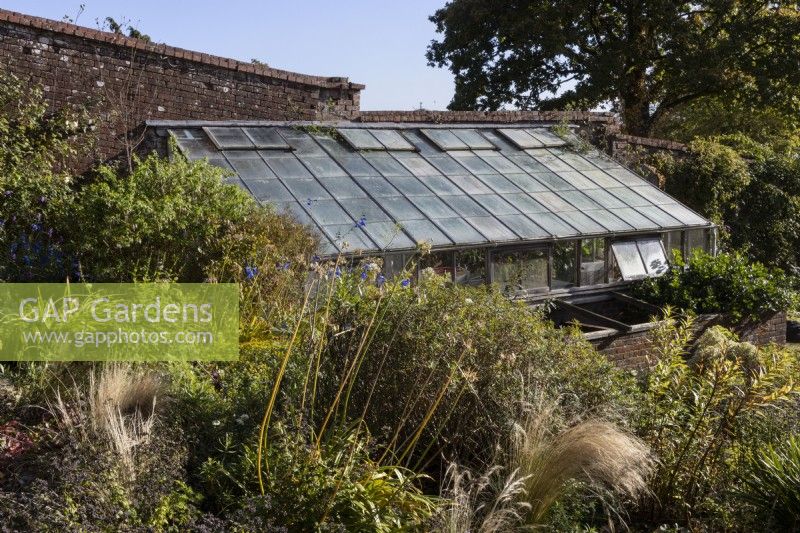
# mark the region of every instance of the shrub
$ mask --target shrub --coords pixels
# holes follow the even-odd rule
[[[698,250],[692,255],[687,265],[678,259],[673,267],[663,276],[639,281],[632,289],[635,296],[660,306],[672,306],[696,313],[728,313],[735,319],[750,318],[757,319],[768,313],[787,310],[792,306],[795,297],[788,277],[781,270],[766,267],[758,262],[752,263],[740,253],[723,253],[713,256]]]
[[[732,334],[718,325],[706,331],[698,341],[693,353],[688,358],[694,323],[690,319],[679,323],[669,316],[654,329],[655,344],[658,348],[659,362],[642,383],[641,409],[636,419],[637,432],[651,447],[658,461],[651,485],[653,497],[640,508],[639,520],[649,524],[680,523],[690,527],[701,524],[711,530],[730,528],[736,520],[746,516],[732,500],[730,491],[734,487],[747,449],[764,443],[768,435],[760,431],[755,419],[778,416],[780,412],[792,413],[796,408],[798,360],[789,353],[775,347],[759,349],[748,343],[738,343]]]
[[[796,531],[800,526],[800,437],[793,435],[787,440],[777,445],[767,445],[755,452],[747,464],[747,469],[742,478],[742,488],[739,494],[746,502],[754,504],[770,529],[789,531]]]
[[[618,399],[624,408],[628,379],[586,342],[577,331],[555,329],[539,312],[523,304],[507,300],[495,288],[451,287],[438,276],[431,276],[412,286],[400,279],[375,287],[376,272],[367,264],[337,278],[330,306],[327,330],[315,332],[327,337],[319,372],[319,396],[315,422],[333,405],[335,420],[364,419],[376,440],[387,448],[387,455],[397,457],[413,469],[428,466],[434,472],[443,457],[482,471],[488,466],[499,436],[508,434],[523,412],[524,405],[544,394],[560,399],[564,416],[571,417],[591,410],[599,416],[614,410],[610,406]],[[336,404],[337,392],[343,399]]]

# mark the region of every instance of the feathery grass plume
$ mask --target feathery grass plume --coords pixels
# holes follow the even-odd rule
[[[513,530],[519,524],[530,509],[530,504],[525,501],[525,478],[520,477],[516,469],[503,479],[502,468],[496,464],[476,478],[471,471],[452,462],[448,467],[445,476],[445,483],[442,495],[446,502],[443,506],[433,525],[434,530],[443,533],[460,533],[468,531],[479,533],[490,533]]]
[[[123,473],[130,478],[135,477],[135,447],[147,442],[156,419],[155,412],[157,400],[163,389],[163,383],[157,374],[141,367],[136,368],[131,365],[115,363],[102,366],[99,372],[95,370],[89,373],[87,388],[80,386],[77,382],[73,383],[73,402],[65,401],[60,390],[56,391],[55,400],[50,403],[50,410],[64,429],[86,441],[98,435],[118,454]]]
[[[525,492],[530,508],[525,519],[531,525],[542,524],[548,512],[565,490],[569,481],[584,481],[594,488],[607,490],[617,495],[634,499],[647,492],[647,479],[653,469],[653,461],[648,446],[635,437],[622,431],[609,422],[598,420],[582,421],[556,434],[550,432],[556,404],[552,403],[539,409],[526,420],[523,425],[517,427],[512,442],[511,463],[524,481]]]

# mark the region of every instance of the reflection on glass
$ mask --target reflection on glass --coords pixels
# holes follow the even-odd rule
[[[556,243],[553,248],[553,266],[552,289],[559,289],[568,288],[574,286],[576,282],[576,241],[570,242]]]
[[[486,250],[478,249],[473,250],[462,251],[456,253],[455,276],[456,283],[476,286],[486,284]]]
[[[446,276],[451,282],[453,279],[453,267],[454,253],[449,251],[447,252],[433,252],[421,258],[419,265],[419,273],[420,277],[425,276],[429,271],[441,276]]]
[[[645,239],[637,241],[638,248],[646,269],[649,276],[659,276],[663,274],[667,271],[668,267],[665,255],[660,240],[655,238],[651,239]]]
[[[662,241],[669,261],[675,261],[675,251],[682,255],[683,255],[682,242],[682,231],[670,231],[662,234]]]
[[[711,248],[710,243],[710,233],[704,229],[692,229],[685,232],[687,244],[687,249],[690,256],[697,249],[709,252]]]
[[[621,241],[612,244],[613,255],[615,258],[615,266],[621,274],[622,279],[627,280],[637,279],[646,276],[647,272],[641,258],[637,245],[635,241]]]
[[[543,292],[548,290],[548,258],[546,250],[522,250],[493,254],[492,263],[492,281],[498,285],[503,293],[509,295],[517,295],[528,291]]]
[[[581,274],[580,282],[581,286],[589,286],[601,284],[605,282],[605,262],[606,254],[605,239],[600,238],[581,240]]]
[[[388,254],[384,256],[383,261],[382,273],[386,279],[390,279],[400,275],[403,273],[404,269],[411,266],[409,262],[411,258],[409,254]]]

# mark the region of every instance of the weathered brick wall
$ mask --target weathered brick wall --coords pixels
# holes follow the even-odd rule
[[[361,85],[348,82],[348,78],[310,76],[181,49],[69,24],[20,14],[0,9],[0,67],[29,82],[41,85],[52,108],[59,108],[67,104],[86,105],[98,120],[98,143],[90,159],[103,160],[117,155],[140,138],[128,133],[148,119],[257,120],[261,119],[292,120],[350,119],[358,114]]]
[[[645,371],[656,363],[656,356],[650,334],[650,330],[618,334],[589,340],[597,350],[621,368],[628,370]],[[765,317],[761,320],[756,322],[732,323],[718,315],[704,315],[696,319],[695,332],[696,338],[711,325],[721,324],[735,331],[739,336],[741,341],[750,342],[758,346],[765,346],[769,344],[786,345],[786,312],[780,312]]]

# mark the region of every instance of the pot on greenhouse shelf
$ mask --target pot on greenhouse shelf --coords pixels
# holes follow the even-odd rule
[[[791,342],[796,343],[800,342],[800,321],[788,320],[787,323],[787,342]]]

